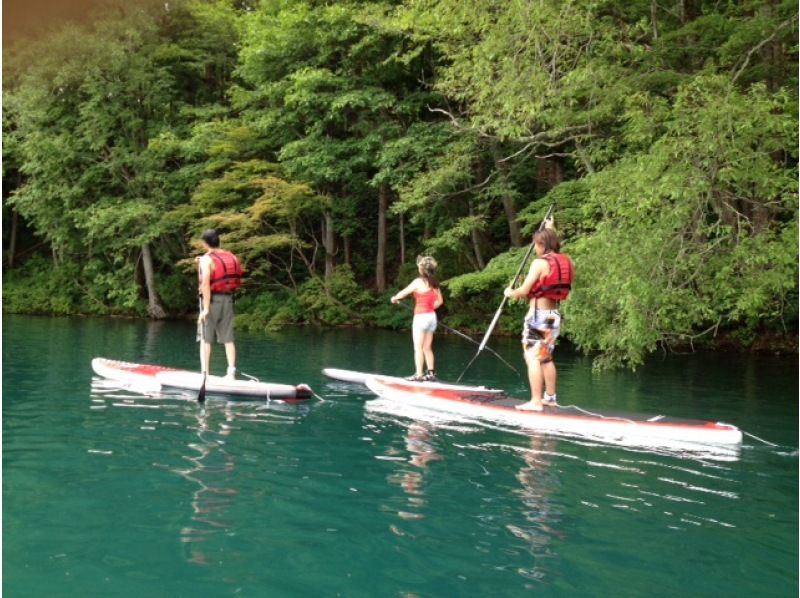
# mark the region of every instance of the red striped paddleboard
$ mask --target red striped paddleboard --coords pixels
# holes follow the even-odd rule
[[[204,377],[202,373],[156,365],[132,363],[96,357],[92,361],[92,367],[96,375],[128,385],[134,390],[138,389],[151,392],[163,389],[176,389],[199,392]],[[312,397],[312,390],[305,384],[292,385],[263,382],[252,379],[242,380],[232,380],[219,376],[207,375],[205,388],[208,395],[218,395],[245,400],[265,400],[278,399],[290,402],[304,401]]]
[[[412,385],[401,380],[378,376],[371,376],[365,380],[367,386],[379,396],[419,407],[496,421],[533,430],[565,435],[572,435],[652,447],[676,448],[676,444],[738,447],[742,441],[742,432],[735,426],[719,422],[673,418],[661,415],[645,415],[590,411],[572,407],[547,407],[541,412],[516,409],[526,401],[502,393],[427,387],[423,385]]]
[[[323,375],[338,381],[360,384],[365,384],[368,379],[374,377],[379,377],[386,380],[390,380],[405,384],[411,387],[465,391],[481,392],[486,393],[502,393],[502,390],[489,388],[482,386],[467,385],[447,382],[445,381],[422,381],[416,382],[397,377],[390,376],[379,374],[332,368],[324,368],[322,371]]]

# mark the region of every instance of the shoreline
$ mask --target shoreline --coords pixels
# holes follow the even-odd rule
[[[720,353],[744,353],[751,352],[756,354],[783,357],[800,354],[800,336],[773,332],[763,332],[749,345],[736,338],[736,331],[720,333],[714,338],[689,344],[676,344],[667,349],[662,347],[651,354],[662,352],[674,354],[691,354],[703,352]],[[194,321],[194,316],[176,316],[160,319],[155,319],[129,314],[58,314],[39,312],[11,312],[4,309],[1,316],[20,316],[70,318],[104,318],[120,320],[140,320],[149,322]],[[312,327],[317,329],[386,330],[400,330],[397,328],[386,326],[368,326],[352,324],[331,325],[315,323],[287,322],[283,327]],[[500,337],[517,337],[517,332],[507,332],[495,329],[494,335]],[[478,339],[484,332],[463,329],[458,331]],[[562,340],[577,352],[582,351],[570,341],[567,334]],[[450,336],[457,336],[442,330],[436,334]],[[259,331],[254,327],[246,327],[242,329],[251,332]],[[246,312],[236,316],[247,316]]]

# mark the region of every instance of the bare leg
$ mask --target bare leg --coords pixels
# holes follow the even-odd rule
[[[226,358],[228,365],[228,371],[230,375],[231,369],[235,370],[236,362],[236,350],[234,342],[225,343]]]
[[[423,334],[422,345],[422,351],[424,355],[424,360],[427,365],[427,369],[432,371],[435,370],[434,360],[434,356],[432,347],[434,332],[426,332]]]
[[[528,372],[529,382],[531,389],[531,400],[527,403],[517,406],[517,409],[539,411],[543,411],[543,396],[544,378],[541,365],[536,348],[525,350],[525,360],[528,367]]]
[[[210,342],[201,342],[200,345],[201,372],[206,373],[210,373],[210,362],[212,346]]]
[[[423,332],[413,328],[412,335],[414,350],[415,375],[419,377],[423,375],[424,354],[423,352],[424,332]]]
[[[541,369],[542,369],[546,393],[552,396],[556,395],[557,371],[553,361],[548,361],[550,362],[541,365]]]

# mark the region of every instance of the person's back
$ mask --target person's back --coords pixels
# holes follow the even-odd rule
[[[233,325],[234,321],[233,292],[241,284],[242,270],[238,258],[231,252],[220,248],[219,236],[216,230],[210,229],[204,232],[201,238],[206,252],[199,260],[199,272],[200,314],[198,319],[201,330],[201,371],[208,373],[210,369],[211,339],[216,334],[217,343],[224,344],[228,365],[226,377],[234,378],[236,370],[236,354]]]
[[[436,289],[428,285],[428,284],[423,278],[417,279],[419,283],[417,288],[422,290],[414,290],[413,294],[415,299],[415,314],[430,313],[435,311],[435,306],[439,298],[439,294]]]

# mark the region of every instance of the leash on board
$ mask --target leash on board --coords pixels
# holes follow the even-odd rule
[[[259,378],[248,374],[242,371],[238,372],[247,378],[256,382],[262,382]],[[309,387],[311,394],[317,399],[322,402],[327,402],[327,400],[322,397]]]
[[[742,429],[742,433],[746,436],[752,438],[761,442],[765,444],[766,445],[774,447],[779,447],[780,445],[771,442],[763,439],[755,435],[750,433],[743,430]]]

